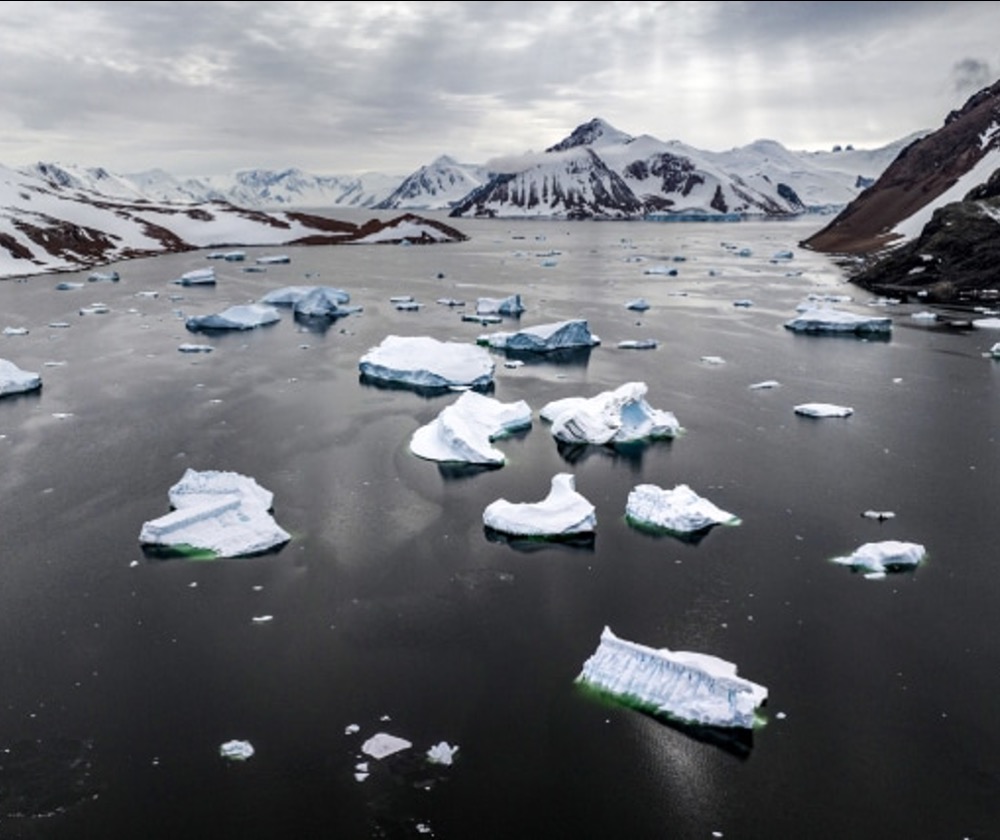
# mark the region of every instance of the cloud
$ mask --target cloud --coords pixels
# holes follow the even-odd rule
[[[952,82],[955,92],[964,94],[976,92],[990,85],[994,80],[993,72],[988,62],[984,60],[969,57],[960,60],[953,65],[951,73]]]

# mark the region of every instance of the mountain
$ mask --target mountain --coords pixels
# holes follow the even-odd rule
[[[372,205],[373,209],[447,209],[458,203],[468,194],[482,185],[490,175],[484,166],[460,164],[448,156],[441,156],[429,165],[422,167],[404,179],[387,197]]]
[[[922,291],[943,299],[1000,287],[995,270],[1000,253],[1000,98],[1000,81],[970,97],[963,107],[948,114],[942,126],[908,145],[870,188],[853,200],[829,224],[802,243],[807,248],[855,259],[856,269],[852,280],[868,289],[897,292]]]

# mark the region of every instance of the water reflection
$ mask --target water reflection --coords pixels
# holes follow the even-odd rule
[[[531,553],[550,548],[562,548],[592,552],[596,543],[596,536],[593,532],[585,534],[539,536],[531,537],[520,535],[513,535],[498,531],[488,526],[484,526],[484,535],[489,542],[505,544],[517,551],[525,553]]]

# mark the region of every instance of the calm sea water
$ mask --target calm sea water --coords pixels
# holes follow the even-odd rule
[[[86,279],[86,273],[0,282],[1,326],[27,326],[29,334],[0,336],[0,356],[43,375],[40,394],[0,399],[0,836],[13,838],[1000,838],[1000,576],[996,574],[1000,364],[984,355],[1000,336],[987,330],[951,331],[911,317],[921,304],[874,308],[828,259],[797,247],[822,222],[685,224],[458,221],[469,242],[431,247],[359,246],[248,250],[248,263],[206,263],[206,251],[114,265],[119,284],[89,283],[75,291],[55,291],[56,281]],[[478,335],[583,317],[602,343],[570,358],[542,358],[513,369],[498,354],[494,397],[533,407],[564,396],[591,396],[633,380],[648,384],[647,401],[675,413],[686,431],[678,439],[618,452],[597,447],[565,452],[537,417],[529,431],[498,443],[509,461],[499,470],[458,469],[415,458],[408,437],[454,399],[362,384],[358,360],[388,334],[475,342]],[[748,738],[707,738],[581,691],[575,680],[604,628],[648,646],[713,653],[770,690],[765,724]],[[168,490],[187,468],[233,470],[253,477],[275,494],[275,518],[293,537],[279,552],[210,562],[150,559],[138,543],[141,524],[168,512]],[[488,539],[481,524],[484,506],[501,496],[513,501],[540,501],[556,472],[573,472],[578,490],[597,506],[597,537],[590,546],[512,544]],[[289,315],[277,325],[221,336],[192,336],[184,315],[206,314],[286,285],[332,285],[364,310],[319,329]],[[685,484],[743,519],[693,542],[639,532],[624,521],[627,492],[638,483]],[[851,310],[892,315],[889,341],[795,335],[782,327],[808,295],[852,295]],[[921,542],[929,557],[917,570],[874,581],[830,561],[864,543],[886,539]],[[442,299],[522,295],[527,311],[499,326],[464,322]],[[361,743],[380,731],[406,739],[413,747],[385,760],[367,759]],[[851,418],[813,420],[793,414],[799,402],[831,402],[855,408]],[[213,264],[220,280],[212,289],[171,283],[180,273]],[[424,754],[442,740],[459,748],[452,766],[428,765]],[[226,762],[221,743],[246,739],[256,751],[247,762]],[[292,263],[245,273],[257,255],[289,253]],[[618,350],[619,340],[656,338],[656,350]],[[895,517],[881,523],[860,516],[865,509],[891,510]],[[422,306],[401,312],[389,301],[411,294]],[[209,342],[215,351],[180,353],[182,342]],[[79,315],[81,307],[101,302],[107,314]],[[644,296],[651,309],[640,313],[625,306]],[[677,275],[647,274],[649,268],[676,267]],[[779,388],[754,390],[754,382],[778,380]]]

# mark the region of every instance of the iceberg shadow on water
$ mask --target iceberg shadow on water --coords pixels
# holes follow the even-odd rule
[[[604,444],[582,443],[572,443],[556,439],[556,449],[561,458],[570,465],[578,465],[593,457],[605,457],[628,464],[635,471],[639,472],[646,452],[654,447],[671,446],[673,438],[657,438],[653,439]]]
[[[553,548],[563,548],[590,553],[594,551],[596,543],[596,533],[573,534],[529,535],[512,534],[498,530],[486,524],[484,528],[484,535],[488,542],[507,545],[511,548],[522,553],[530,553]]]
[[[584,369],[588,366],[593,348],[588,346],[584,347],[561,348],[550,350],[534,350],[510,348],[489,348],[491,352],[501,355],[508,361],[522,363],[526,366],[548,364],[564,367],[579,367]]]
[[[361,372],[359,376],[359,384],[379,390],[390,391],[406,391],[411,392],[430,401],[445,395],[454,395],[457,391],[472,390],[482,394],[491,394],[495,392],[495,382],[491,381],[484,384],[472,386],[440,385],[428,385],[416,384],[398,380],[384,379]]]

